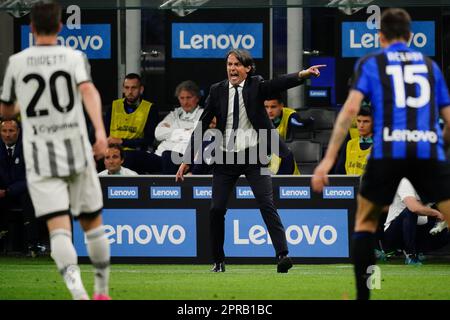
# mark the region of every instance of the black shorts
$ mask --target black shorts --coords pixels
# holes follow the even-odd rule
[[[365,198],[378,205],[391,205],[400,181],[404,177],[408,178],[421,198],[422,202],[426,203],[433,202],[440,202],[444,200],[450,199],[450,162],[446,162],[434,160],[402,159],[404,160],[392,159],[385,159],[377,160],[369,159],[364,175],[362,176],[360,189],[359,193]]]

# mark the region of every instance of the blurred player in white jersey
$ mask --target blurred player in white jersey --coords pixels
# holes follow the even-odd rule
[[[23,130],[23,143],[28,186],[37,217],[46,220],[50,236],[51,254],[73,298],[82,300],[89,299],[82,282],[77,261],[77,254],[72,242],[71,223],[70,213],[79,221],[86,235],[88,253],[95,270],[95,284],[93,298],[97,300],[109,300],[108,286],[109,280],[110,247],[104,231],[101,214],[103,205],[101,188],[95,168],[94,157],[99,158],[103,157],[107,146],[107,141],[101,114],[101,101],[99,93],[91,81],[89,62],[83,53],[72,49],[57,45],[57,35],[61,29],[61,6],[55,3],[38,3],[31,9],[31,29],[37,44],[10,57],[4,78],[0,109],[2,118],[12,118],[15,113],[15,104],[20,107]],[[91,147],[89,142],[83,110],[82,100],[95,129],[96,143]]]

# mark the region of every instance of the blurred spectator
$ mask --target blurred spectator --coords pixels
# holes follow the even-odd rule
[[[123,98],[113,101],[112,106],[107,112],[105,122],[105,126],[109,144],[120,144],[124,149],[124,166],[133,170],[141,174],[147,173],[151,173],[160,171],[160,161],[156,156],[148,150],[153,146],[155,129],[158,122],[158,108],[152,103],[141,98],[144,91],[140,76],[134,73],[130,73],[125,77],[123,85]]]
[[[373,142],[373,118],[370,107],[362,105],[356,119],[356,123],[358,131],[358,135],[351,139],[346,143],[346,147],[341,149],[339,158],[336,164],[335,171],[336,174],[356,175],[362,175],[366,166],[368,158],[370,154]]]
[[[102,171],[98,174],[99,176],[116,175],[125,175],[134,176],[139,174],[134,171],[122,166],[124,162],[123,153],[123,149],[120,145],[116,144],[110,144],[106,150],[105,154],[104,163],[106,169]]]
[[[384,254],[388,254],[392,251],[399,250],[404,250],[406,257],[405,264],[416,265],[420,265],[424,253],[441,248],[448,244],[450,240],[450,234],[442,214],[437,210],[432,208],[432,204],[425,205],[421,201],[419,196],[409,180],[403,177],[399,185],[393,202],[389,208],[388,216],[384,226],[385,231],[383,243]]]
[[[199,87],[193,81],[187,80],[179,84],[176,88],[175,95],[178,99],[180,106],[171,111],[157,126],[155,132],[155,136],[158,141],[161,141],[155,153],[162,158],[162,170],[163,174],[176,174],[180,163],[174,163],[172,159],[177,159],[181,160],[194,130],[198,122],[203,110],[198,104],[201,97]]]
[[[39,224],[35,217],[33,205],[29,196],[26,181],[22,142],[20,138],[20,127],[18,121],[14,120],[3,120],[0,125],[1,131],[0,154],[0,227],[3,240],[4,250],[14,251],[18,250],[20,251],[29,250],[29,254],[34,255],[46,249],[39,242]]]
[[[293,109],[284,106],[281,95],[275,95],[269,100],[265,100],[264,103],[267,113],[274,126],[278,131],[281,138],[285,141],[293,127],[304,127],[313,123],[313,119],[301,119],[298,113]],[[272,155],[270,165],[270,169],[273,174],[288,174],[299,175],[300,173],[292,153],[290,152],[286,157],[282,159],[275,155]]]

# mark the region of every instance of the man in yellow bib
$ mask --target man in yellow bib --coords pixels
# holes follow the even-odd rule
[[[278,130],[280,137],[284,140],[286,140],[292,127],[303,127],[312,123],[314,119],[301,119],[298,113],[292,108],[285,107],[280,94],[272,96],[270,100],[265,100],[264,104],[268,115],[274,126]],[[300,173],[292,153],[290,151],[287,157],[281,158],[273,154],[270,163],[270,169],[273,174],[285,174],[300,175]]]
[[[342,151],[336,165],[335,173],[339,174],[354,175],[362,175],[364,171],[369,156],[371,151],[373,142],[372,138],[373,134],[373,117],[369,106],[363,105],[360,110],[357,116],[356,121],[358,131],[358,135],[352,138],[347,142],[345,151]]]
[[[160,158],[147,151],[153,146],[155,129],[159,121],[158,116],[158,110],[154,104],[141,98],[144,91],[140,75],[134,73],[126,74],[123,84],[123,98],[119,99],[113,101],[112,106],[107,112],[105,121],[109,144],[117,144],[122,146],[124,150],[124,166],[141,174],[159,172],[161,168]]]

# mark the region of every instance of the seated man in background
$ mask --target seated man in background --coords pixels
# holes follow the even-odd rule
[[[187,80],[179,84],[175,90],[175,95],[179,102],[180,106],[171,111],[157,126],[155,132],[156,139],[161,142],[155,152],[157,156],[161,157],[162,169],[162,174],[176,174],[183,155],[190,140],[191,135],[195,128],[199,120],[203,110],[198,104],[201,97],[199,87],[193,81]],[[180,159],[180,163],[174,163],[172,159]]]
[[[141,78],[138,74],[131,73],[125,76],[123,84],[123,93],[124,97],[113,101],[111,109],[108,109],[106,116],[105,123],[106,134],[108,135],[108,144],[118,144],[122,146],[124,150],[124,165],[140,174],[157,172],[160,171],[160,161],[148,150],[153,146],[155,129],[158,122],[158,110],[154,104],[146,100],[142,99],[144,88]]]
[[[409,180],[403,177],[398,187],[393,203],[390,205],[388,215],[384,227],[385,232],[383,242],[384,254],[397,250],[403,250],[406,256],[405,264],[412,265],[421,265],[422,253],[424,253],[441,248],[449,243],[450,239],[450,234],[446,223],[442,214],[437,210],[432,208],[430,203],[426,205],[422,203],[419,196]]]
[[[303,127],[307,125],[312,124],[313,120],[311,119],[301,119],[298,113],[293,109],[284,106],[281,96],[278,94],[265,101],[264,104],[268,115],[274,126],[278,131],[281,138],[285,141],[293,127]],[[269,168],[273,174],[288,174],[299,175],[300,173],[292,153],[291,151],[289,155],[282,159],[275,155],[272,156]]]
[[[43,223],[37,221],[34,214],[34,208],[30,199],[27,187],[22,143],[20,137],[20,128],[17,119],[3,120],[0,125],[1,132],[0,153],[0,212],[1,230],[5,236],[4,239],[8,239],[7,249],[12,250],[16,248],[21,251],[28,250],[28,254],[34,257],[38,253],[45,251],[45,247],[39,244],[40,237],[39,230],[39,225]],[[23,241],[22,230],[24,231],[25,238]]]
[[[358,175],[362,175],[372,148],[373,140],[372,138],[373,134],[373,118],[370,107],[362,105],[356,118],[356,122],[358,131],[358,135],[352,138],[346,143],[346,147],[341,149],[338,161],[337,161],[335,169],[335,174]]]
[[[135,176],[139,174],[127,168],[122,166],[124,162],[123,153],[123,149],[120,145],[116,144],[110,144],[106,150],[105,154],[104,163],[106,169],[102,171],[98,174],[99,176],[116,175],[124,175]]]

